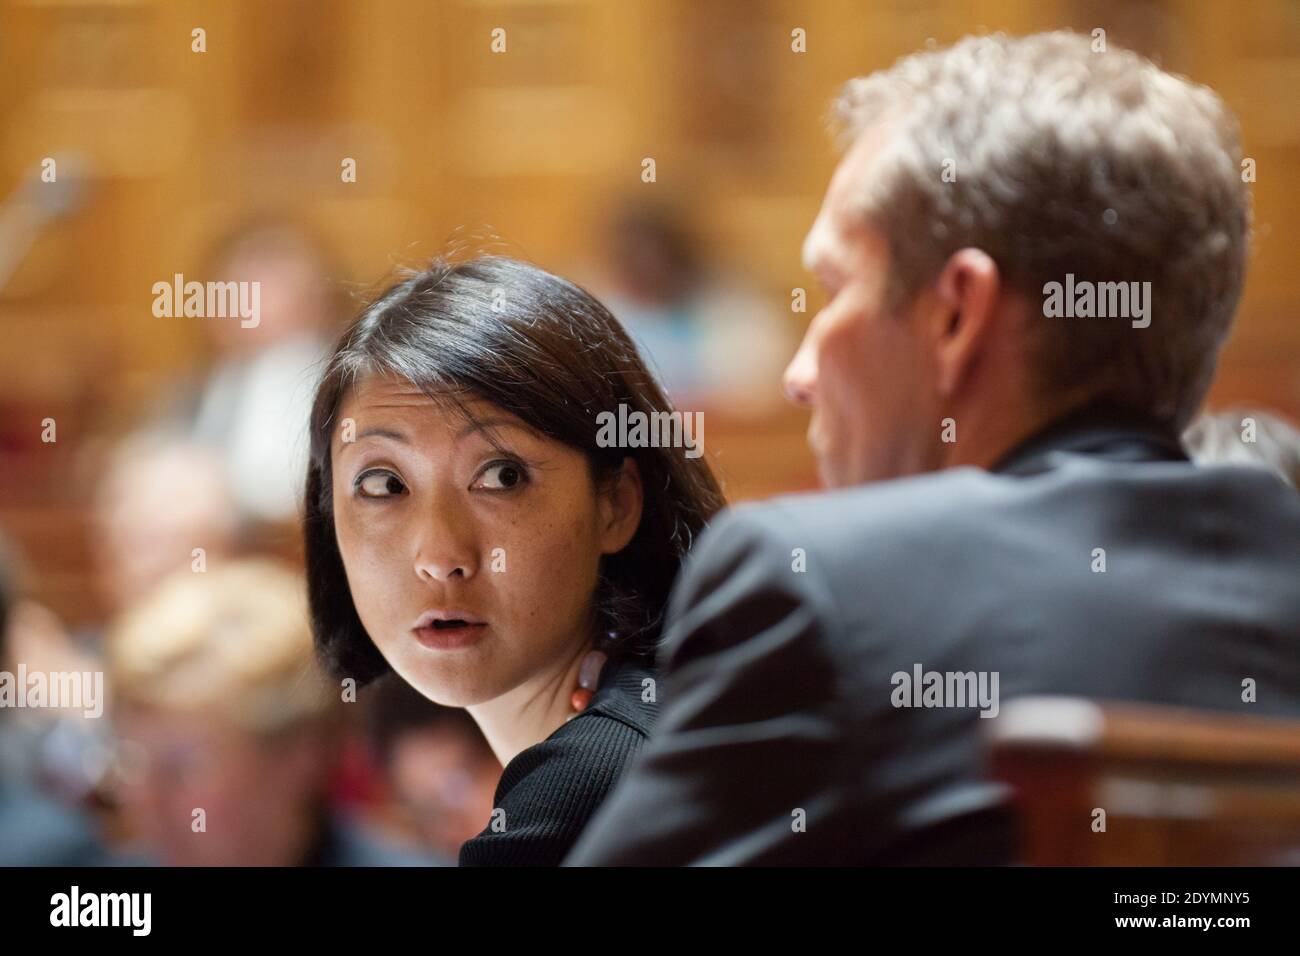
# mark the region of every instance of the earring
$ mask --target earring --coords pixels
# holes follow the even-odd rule
[[[608,659],[608,654],[602,649],[593,649],[586,654],[580,666],[578,681],[579,687],[571,694],[571,707],[576,713],[585,710],[598,686],[603,667]],[[608,646],[616,641],[617,633],[612,630],[605,635],[606,640],[604,646]]]

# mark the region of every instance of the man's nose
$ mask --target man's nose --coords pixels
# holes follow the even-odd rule
[[[812,404],[815,392],[816,378],[816,362],[809,339],[806,335],[799,348],[784,372],[783,379],[784,390],[788,400],[797,405],[808,406]]]

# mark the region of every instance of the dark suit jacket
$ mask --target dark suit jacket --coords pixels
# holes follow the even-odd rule
[[[1146,701],[1263,715],[1300,716],[1300,495],[1263,469],[1192,466],[1173,437],[1154,428],[1097,411],[1073,416],[1021,446],[992,471],[966,468],[733,509],[702,537],[673,595],[662,656],[659,721],[651,740],[565,862],[571,864],[746,864],[1003,863],[1016,857],[1003,791],[985,773],[978,706],[899,707],[895,674],[922,671],[998,673],[1000,701],[1039,692]],[[1257,703],[1242,702],[1245,679],[1256,681]]]

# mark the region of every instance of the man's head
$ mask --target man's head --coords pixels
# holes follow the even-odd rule
[[[909,55],[884,72],[849,81],[833,108],[846,148],[804,247],[805,263],[828,295],[785,375],[788,394],[814,410],[808,436],[827,484],[845,485],[967,463],[988,465],[1017,440],[1052,417],[1089,401],[1107,401],[1182,428],[1207,389],[1244,280],[1250,199],[1242,180],[1236,124],[1215,93],[1168,74],[1128,50],[1094,51],[1089,39],[1065,32],[1022,37],[968,37],[951,48]],[[1062,316],[1045,305],[1051,282],[1072,299]],[[1081,291],[1088,288],[1094,314],[1103,302],[1121,314],[1087,318]]]
[[[259,559],[225,563],[202,573],[180,569],[130,607],[112,627],[105,645],[121,746],[123,818],[151,852],[167,865],[295,865],[305,856],[320,827],[338,739],[339,699],[316,664],[302,580],[296,573],[269,561]],[[205,828],[193,827],[200,807]]]

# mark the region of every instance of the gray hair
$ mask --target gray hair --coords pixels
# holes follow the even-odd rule
[[[1037,301],[1048,283],[1065,281],[1066,275],[1096,283],[1149,281],[1152,320],[1149,329],[1110,319],[1045,319],[1030,343],[1034,382],[1042,395],[1077,393],[1141,410],[1183,428],[1204,396],[1241,293],[1250,227],[1250,195],[1242,180],[1237,123],[1217,95],[1124,49],[1095,52],[1088,38],[1066,31],[1015,38],[998,35],[965,38],[948,49],[922,51],[897,61],[890,69],[848,81],[833,108],[833,121],[845,145],[871,126],[890,134],[862,203],[863,216],[888,239],[893,263],[888,304],[897,309],[937,276],[950,255],[965,247],[979,247],[995,260],[1006,284]]]

